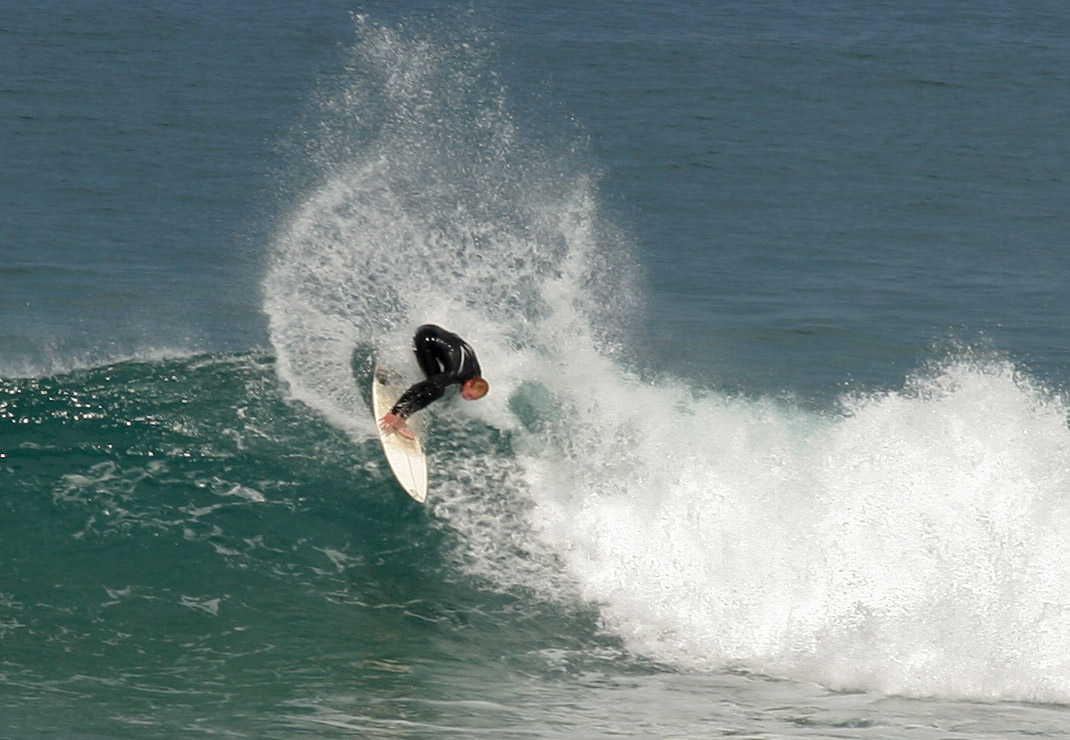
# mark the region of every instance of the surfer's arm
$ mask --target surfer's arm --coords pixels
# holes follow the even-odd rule
[[[403,419],[407,418],[442,397],[446,388],[453,379],[450,374],[440,374],[415,384],[405,391],[395,404],[388,415],[393,414]]]

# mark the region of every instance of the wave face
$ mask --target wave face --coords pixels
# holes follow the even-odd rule
[[[311,145],[322,177],[279,233],[264,289],[278,373],[290,393],[361,445],[375,434],[362,387],[375,360],[413,368],[407,342],[416,325],[432,321],[462,333],[476,347],[493,392],[479,404],[439,404],[432,433],[433,516],[459,538],[455,568],[507,590],[517,587],[556,600],[574,593],[599,609],[605,627],[633,653],[686,670],[738,669],[821,683],[829,687],[905,694],[1063,702],[1070,698],[1070,590],[1060,576],[1070,570],[1070,550],[1063,538],[1069,514],[1070,444],[1066,403],[1005,359],[964,350],[913,374],[899,391],[843,397],[836,412],[821,413],[770,399],[747,399],[634,373],[626,365],[628,323],[636,317],[639,288],[627,241],[599,212],[596,182],[571,147],[538,147],[517,126],[482,39],[459,42],[360,22],[350,69],[321,100],[323,129]]]
[[[291,737],[295,726],[307,733],[340,691],[450,704],[452,674],[427,667],[488,664],[507,652],[529,670],[544,670],[543,649],[587,650],[610,642],[596,634],[592,613],[564,602],[551,604],[487,588],[463,568],[470,547],[395,487],[376,440],[360,445],[306,409],[283,398],[271,356],[252,353],[122,363],[45,378],[0,380],[0,642],[1,726],[18,736],[52,737],[51,727],[79,737],[162,737],[211,728],[240,736]],[[410,673],[416,682],[409,692],[397,684]]]

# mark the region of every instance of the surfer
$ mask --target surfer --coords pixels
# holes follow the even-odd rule
[[[414,335],[413,346],[417,361],[427,379],[413,385],[403,393],[391,409],[379,422],[381,430],[395,432],[409,439],[414,438],[405,421],[408,417],[442,397],[450,385],[461,385],[461,397],[467,400],[476,400],[483,397],[489,391],[489,384],[482,377],[479,363],[471,346],[457,335],[434,324],[426,324],[419,327]]]

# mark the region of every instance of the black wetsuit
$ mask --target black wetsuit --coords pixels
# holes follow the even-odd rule
[[[427,379],[415,384],[402,394],[391,411],[402,418],[406,418],[442,397],[448,386],[455,384],[463,384],[469,379],[481,376],[480,366],[472,348],[457,335],[433,324],[427,324],[418,328],[414,336],[414,350],[418,364]]]

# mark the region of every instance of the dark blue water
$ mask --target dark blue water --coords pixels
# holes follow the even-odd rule
[[[1070,316],[1065,112],[1070,109],[1070,16],[1060,4],[832,3],[252,3],[10,3],[0,8],[0,595],[0,736],[13,738],[256,737],[803,737],[929,738],[1067,734],[1070,669],[1069,427]],[[429,320],[462,332],[476,348],[493,392],[475,405],[446,400],[430,412],[431,495],[416,506],[393,485],[374,436],[366,388],[373,361],[407,367],[410,331]]]

